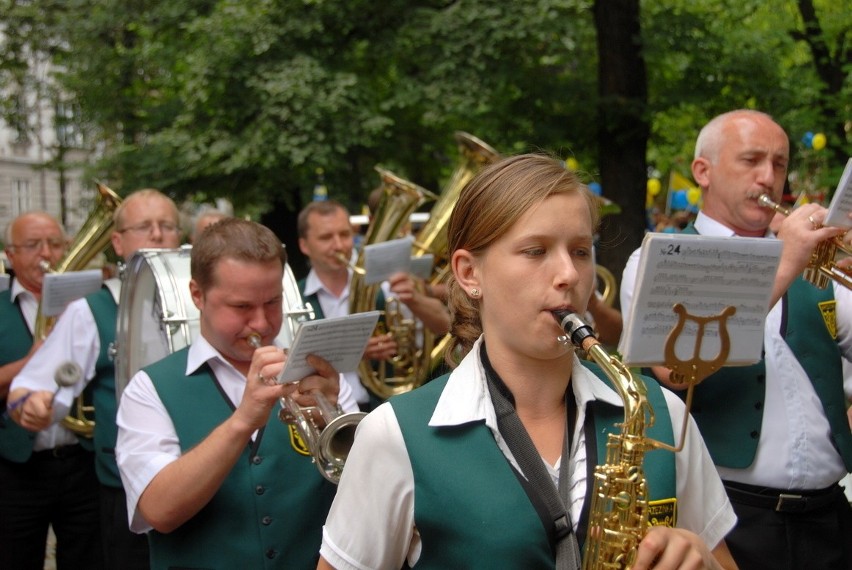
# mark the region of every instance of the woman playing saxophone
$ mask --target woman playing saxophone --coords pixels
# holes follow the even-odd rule
[[[573,347],[557,340],[564,334],[553,315],[566,311],[583,315],[592,292],[595,270],[591,247],[598,216],[594,202],[575,175],[555,160],[541,155],[523,155],[505,159],[483,169],[462,192],[447,229],[452,271],[449,288],[453,338],[447,354],[454,371],[411,392],[391,398],[361,423],[324,530],[319,568],[401,568],[406,562],[413,568],[579,568],[582,546],[604,534],[600,527],[588,527],[593,467],[608,458],[600,426],[624,421],[624,403],[599,368],[579,360]],[[670,527],[634,523],[641,540],[617,568],[735,568],[723,539],[736,520],[706,449],[693,425],[682,453],[650,451],[627,471],[645,473],[635,486],[648,495],[652,524],[670,523]],[[648,401],[656,406],[656,429],[680,424],[685,410],[679,398],[649,385]]]

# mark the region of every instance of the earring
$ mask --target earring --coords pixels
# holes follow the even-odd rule
[[[470,290],[470,295],[474,298],[479,298],[480,294],[480,290],[476,288],[474,288]]]

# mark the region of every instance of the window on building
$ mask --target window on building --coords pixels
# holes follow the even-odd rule
[[[27,179],[13,179],[11,191],[12,205],[12,218],[17,216],[32,209],[32,199],[30,189],[30,181]]]
[[[78,119],[79,115],[78,109],[76,103],[65,101],[60,101],[56,104],[54,119],[58,142],[62,147],[69,148],[81,148],[83,145],[83,136]]]
[[[10,118],[9,116],[10,126],[13,132],[12,139],[13,144],[24,145],[30,142],[29,116],[27,106],[23,95],[19,94],[13,97],[12,104],[12,110]]]

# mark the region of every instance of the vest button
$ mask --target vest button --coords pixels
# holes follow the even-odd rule
[[[252,462],[254,465],[258,465],[262,463],[263,459],[261,456],[255,456],[252,458]]]
[[[757,379],[758,384],[763,384],[765,380],[765,376],[764,374],[760,374],[756,376],[756,381]]]
[[[264,494],[265,490],[265,488],[261,485],[257,485],[255,490],[257,495],[261,495]]]
[[[272,521],[272,517],[270,516],[264,516],[261,521],[263,525],[270,525]]]
[[[750,433],[750,437],[753,439],[757,439],[759,436],[759,432],[755,430]]]
[[[754,408],[757,410],[761,410],[763,407],[763,402],[759,401],[754,403]]]
[[[278,554],[276,550],[269,548],[265,553],[266,557],[270,559],[275,558]]]

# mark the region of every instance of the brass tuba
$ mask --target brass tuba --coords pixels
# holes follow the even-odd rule
[[[113,213],[121,202],[121,198],[112,190],[101,183],[97,183],[97,192],[94,206],[63,257],[53,268],[46,268],[46,272],[61,273],[81,270],[98,254],[109,245],[111,231],[113,227]],[[82,394],[76,398],[71,412],[62,421],[63,426],[79,436],[92,438],[94,429],[94,406],[85,404]],[[48,317],[44,315],[39,304],[35,326],[34,338],[41,340],[47,337],[55,321],[55,317]]]
[[[459,160],[447,183],[443,188],[437,201],[431,210],[429,219],[418,233],[413,249],[413,256],[420,256],[431,253],[434,257],[433,271],[429,283],[431,287],[445,281],[449,271],[447,227],[451,215],[462,190],[473,177],[485,166],[499,159],[501,155],[489,145],[471,134],[458,130],[455,134],[459,152]],[[444,335],[432,348],[429,370],[434,370],[443,360],[450,335]]]
[[[366,388],[383,400],[395,394],[406,392],[423,383],[430,370],[432,349],[434,345],[434,334],[424,328],[420,345],[414,342],[416,323],[411,319],[404,318],[393,300],[385,306],[384,325],[393,336],[398,346],[398,354],[386,364],[379,361],[374,369],[372,363],[362,360],[359,366],[359,377]],[[377,209],[368,229],[364,245],[384,242],[396,238],[416,208],[435,196],[427,190],[399,177],[388,170],[377,167],[381,180],[382,195]],[[380,285],[366,285],[362,272],[355,270],[350,287],[350,314],[365,312],[375,309],[377,295]],[[357,268],[365,266],[363,248],[356,263]]]

